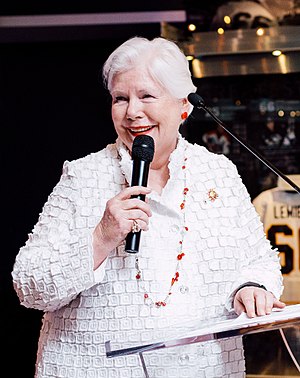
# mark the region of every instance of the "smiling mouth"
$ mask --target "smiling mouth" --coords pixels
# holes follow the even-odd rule
[[[129,130],[130,132],[136,134],[136,133],[140,133],[145,132],[150,130],[155,126],[149,126],[145,127],[131,128],[129,128]]]

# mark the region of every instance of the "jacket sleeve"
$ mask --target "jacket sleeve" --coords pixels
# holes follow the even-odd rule
[[[44,311],[53,311],[67,304],[83,291],[89,288],[103,278],[104,272],[103,266],[94,273],[93,267],[92,232],[94,227],[91,223],[87,206],[85,206],[89,196],[89,177],[83,178],[80,170],[76,170],[70,162],[65,162],[60,180],[52,192],[44,206],[37,222],[25,245],[21,248],[16,258],[12,273],[14,288],[22,305]]]

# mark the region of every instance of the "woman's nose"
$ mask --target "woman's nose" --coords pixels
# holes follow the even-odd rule
[[[130,99],[128,102],[128,104],[126,114],[127,119],[135,119],[141,117],[142,117],[143,112],[142,110],[142,106],[141,102],[137,99]]]

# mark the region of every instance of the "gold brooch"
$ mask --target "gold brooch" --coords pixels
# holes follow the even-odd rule
[[[212,202],[214,202],[218,197],[218,195],[216,191],[214,190],[216,189],[209,189],[207,193],[208,195],[209,200]]]

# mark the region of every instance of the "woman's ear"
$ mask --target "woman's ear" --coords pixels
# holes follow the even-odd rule
[[[187,105],[189,102],[187,98],[183,98],[182,101],[183,106]]]
[[[190,104],[187,98],[183,98],[182,101],[182,112],[187,112],[189,114],[190,112],[190,108],[191,110]]]
[[[183,122],[188,118],[189,114],[189,103],[187,99],[188,98],[184,98],[180,101],[182,101],[181,116],[181,118]]]
[[[184,98],[180,101],[182,101],[182,111],[187,111],[189,108],[189,102],[187,98]]]

